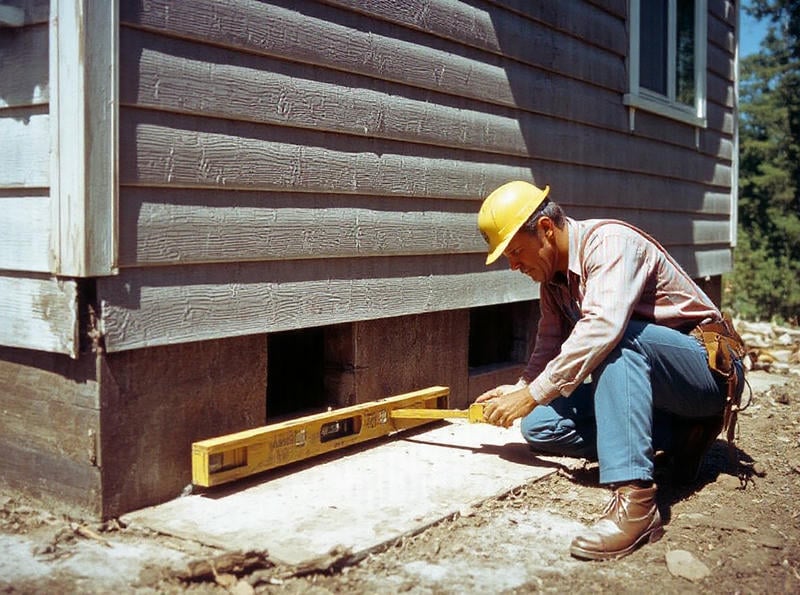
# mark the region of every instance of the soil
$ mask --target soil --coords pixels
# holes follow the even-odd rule
[[[458,593],[598,592],[729,593],[800,593],[800,378],[796,375],[754,394],[750,407],[741,414],[739,434],[733,452],[720,437],[709,451],[695,485],[677,488],[666,481],[659,482],[659,507],[667,527],[663,538],[618,561],[587,562],[574,559],[567,553],[572,536],[600,514],[610,492],[597,485],[597,464],[581,461],[559,467],[555,473],[474,507],[360,558],[337,552],[300,568],[275,565],[258,553],[234,555],[166,536],[135,531],[115,521],[98,524],[53,515],[17,494],[0,495],[0,535],[9,549],[17,538],[36,545],[33,552],[39,571],[4,584],[0,575],[0,592],[15,593],[109,592],[198,593],[390,593],[435,594]],[[107,542],[134,548],[145,543],[162,549],[157,561],[133,567],[131,576],[122,577],[125,587],[64,565],[62,561],[78,557],[80,547],[93,546],[95,553],[111,549]],[[170,563],[172,554],[182,559]],[[0,545],[0,558],[7,554]]]

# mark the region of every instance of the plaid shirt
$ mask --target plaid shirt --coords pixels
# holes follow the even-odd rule
[[[646,320],[687,333],[699,323],[721,319],[721,314],[714,304],[662,247],[627,225],[611,221],[590,232],[601,220],[577,221],[567,217],[569,240],[569,261],[567,274],[559,273],[556,279],[540,286],[540,316],[535,347],[521,379],[529,385],[530,393],[538,403],[544,404],[561,395],[569,396],[608,355],[621,338],[631,318]]]

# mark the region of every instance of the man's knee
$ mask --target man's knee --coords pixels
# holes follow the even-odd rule
[[[521,431],[524,438],[533,450],[557,455],[593,458],[596,451],[594,433],[585,428],[578,429],[574,421],[560,416],[547,407],[537,407],[533,412],[521,420]]]

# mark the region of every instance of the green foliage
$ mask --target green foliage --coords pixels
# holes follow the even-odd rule
[[[734,272],[726,278],[725,306],[744,318],[763,319],[797,319],[800,312],[800,4],[795,0],[752,0],[749,12],[758,18],[768,20],[769,28],[760,52],[743,60],[740,69],[739,240],[735,251]]]

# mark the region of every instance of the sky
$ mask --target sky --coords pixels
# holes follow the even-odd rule
[[[767,27],[767,21],[763,20],[759,22],[755,19],[749,16],[743,8],[740,12],[740,57],[744,57],[758,51],[760,42],[766,33]],[[741,6],[746,7],[750,5],[749,0],[745,0]]]

